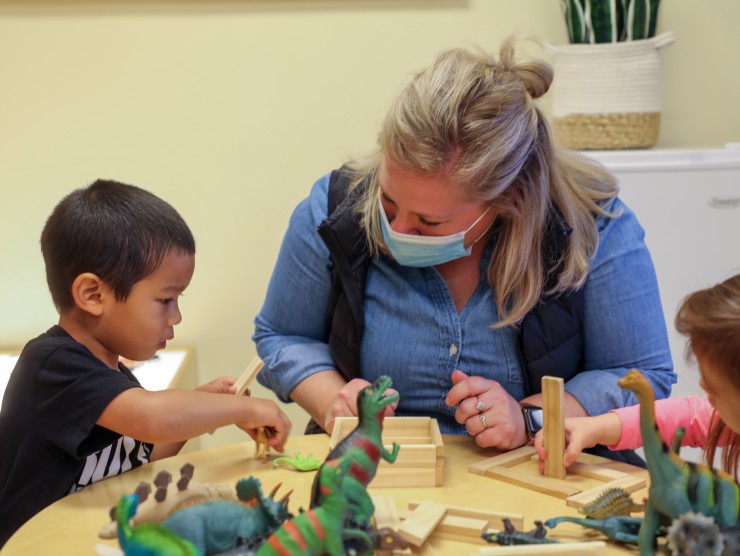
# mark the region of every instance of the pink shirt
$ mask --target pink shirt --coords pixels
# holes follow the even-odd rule
[[[684,396],[659,400],[655,404],[656,422],[663,438],[667,445],[671,445],[675,431],[680,426],[684,426],[687,431],[681,446],[705,447],[714,409],[709,403],[706,397],[692,396]],[[640,427],[639,404],[610,411],[619,417],[622,427],[620,441],[616,444],[607,447],[612,450],[633,449],[643,446]],[[720,440],[720,445],[725,444]]]

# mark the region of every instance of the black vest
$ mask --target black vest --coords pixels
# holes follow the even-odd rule
[[[327,313],[330,317],[327,327],[326,335],[332,356],[340,372],[348,381],[359,376],[360,343],[364,327],[364,294],[366,277],[371,258],[355,206],[364,193],[365,183],[361,182],[350,192],[349,187],[353,179],[353,172],[344,166],[330,174],[328,197],[328,218],[319,225],[318,232],[330,252],[332,264],[332,290]],[[584,291],[581,289],[557,295],[544,295],[540,301],[523,319],[519,326],[519,342],[521,350],[523,378],[526,396],[541,392],[541,379],[545,376],[562,377],[565,382],[583,370],[583,331]],[[559,259],[571,230],[554,209],[548,219],[543,250],[546,268],[553,268]],[[642,466],[644,462],[632,451],[612,452],[602,446],[588,452]],[[550,289],[557,277],[557,272],[547,276],[545,290]],[[306,432],[318,432],[313,421]]]

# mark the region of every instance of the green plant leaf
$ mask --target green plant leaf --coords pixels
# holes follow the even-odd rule
[[[561,0],[561,4],[565,19],[570,43],[582,43],[587,42],[585,21],[584,14],[584,5],[587,0]]]
[[[587,0],[586,4],[587,26],[591,29],[592,35],[590,42],[597,43],[601,43],[616,42],[618,39],[617,18],[617,0]]]
[[[650,24],[651,0],[628,0],[627,23],[627,40],[638,40],[648,38]]]
[[[660,0],[650,0],[650,19],[648,33],[648,37],[655,37],[656,33],[658,14],[659,4],[660,6]]]

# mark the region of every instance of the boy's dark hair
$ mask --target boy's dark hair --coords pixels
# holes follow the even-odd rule
[[[70,288],[77,276],[86,272],[94,273],[110,287],[119,301],[125,301],[135,284],[154,272],[166,254],[173,252],[195,254],[195,241],[185,221],[173,207],[153,194],[138,187],[109,180],[97,180],[86,188],[75,190],[60,201],[49,217],[41,235],[41,248],[45,263],[48,286],[57,309],[61,311],[74,306]]]

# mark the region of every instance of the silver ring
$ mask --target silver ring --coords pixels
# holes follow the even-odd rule
[[[476,405],[476,410],[477,408],[478,412],[482,412],[485,408],[486,407],[485,403],[482,400],[478,399],[478,401]]]
[[[482,424],[485,430],[486,427],[487,429],[486,418],[486,417],[484,413],[482,413],[479,415],[479,419]]]

